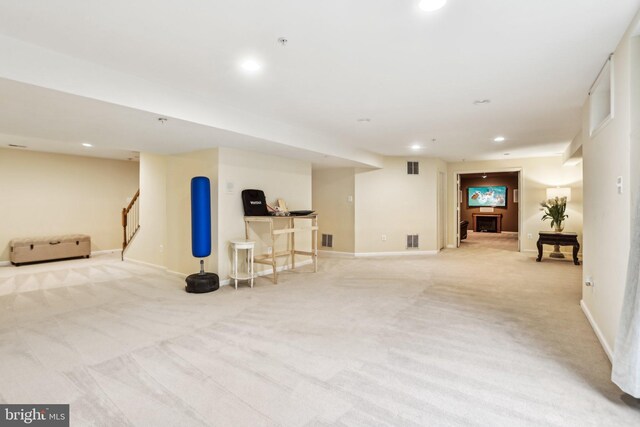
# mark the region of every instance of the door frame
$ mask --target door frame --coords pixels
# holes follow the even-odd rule
[[[448,234],[447,207],[447,187],[448,189],[447,180],[447,172],[438,170],[437,187],[437,241],[438,251],[447,248]]]
[[[454,176],[456,184],[455,189],[456,194],[453,198],[453,210],[455,237],[455,248],[459,248],[460,244],[460,203],[464,200],[461,194],[460,183],[460,176],[468,174],[485,173],[518,172],[518,253],[523,251],[522,239],[523,233],[523,225],[522,202],[525,199],[526,189],[523,184],[524,182],[524,168],[520,167],[511,167],[509,168],[492,168],[479,170],[475,169],[454,171]]]

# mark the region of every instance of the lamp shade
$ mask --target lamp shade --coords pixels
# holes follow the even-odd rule
[[[560,198],[565,197],[567,198],[567,202],[571,201],[571,188],[567,187],[562,188],[560,187],[556,187],[552,188],[548,188],[546,189],[546,193],[547,199],[553,199],[557,197]]]

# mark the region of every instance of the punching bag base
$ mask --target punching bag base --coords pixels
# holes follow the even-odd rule
[[[219,289],[219,278],[217,274],[213,273],[198,273],[190,275],[185,279],[187,284],[185,288],[186,292],[191,293],[205,293],[214,291]]]

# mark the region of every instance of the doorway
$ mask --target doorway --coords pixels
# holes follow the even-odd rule
[[[506,171],[491,171],[458,173],[456,177],[457,183],[457,203],[456,207],[458,230],[458,247],[471,248],[490,248],[499,250],[514,251],[520,251],[521,218],[520,209],[521,187],[521,170],[508,170]]]

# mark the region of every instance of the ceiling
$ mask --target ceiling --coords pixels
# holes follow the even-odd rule
[[[216,145],[273,144],[311,155],[359,162],[368,152],[374,157],[360,163],[374,165],[376,155],[416,154],[408,147],[417,143],[422,147],[417,153],[453,161],[503,158],[505,151],[513,157],[559,155],[580,129],[581,110],[592,82],[607,57],[616,46],[640,5],[640,0],[539,0],[532,2],[505,0],[451,0],[439,12],[423,13],[417,7],[418,0],[327,0],[322,2],[241,0],[227,1],[126,1],[66,0],[64,7],[48,0],[0,3],[1,78],[107,103],[77,101],[94,120],[69,132],[73,120],[56,116],[57,125],[39,123],[43,116],[24,109],[22,118],[4,101],[3,112],[15,117],[0,121],[0,133],[54,141],[99,140],[107,148],[176,152]],[[170,116],[190,130],[184,135],[176,133],[159,144],[145,129],[159,116]],[[99,115],[118,107],[131,108],[129,121],[102,120]],[[239,70],[239,62],[250,56],[264,65],[260,72],[249,75]],[[46,105],[50,91],[44,90],[30,98],[30,106]],[[503,144],[492,143],[498,134],[507,137]],[[489,104],[473,105],[477,99],[491,99]],[[289,39],[284,47],[277,42],[278,36]],[[135,125],[136,120],[149,119],[149,123]],[[212,129],[192,129],[187,123]],[[158,97],[148,95],[152,84]],[[136,141],[149,137],[148,145]]]

